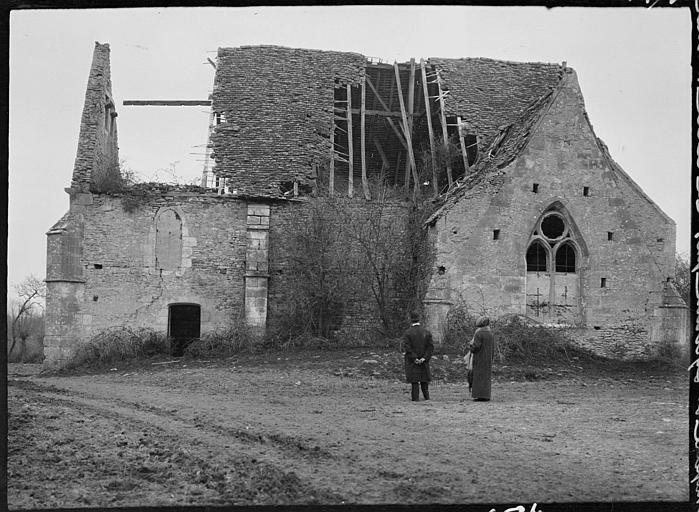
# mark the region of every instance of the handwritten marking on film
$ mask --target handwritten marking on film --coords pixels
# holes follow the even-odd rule
[[[522,505],[506,509],[504,512],[526,512],[526,508]],[[537,505],[538,504],[534,503],[531,508],[529,512],[544,512],[539,509],[537,509]],[[494,508],[489,511],[490,512],[498,512]],[[696,428],[695,431],[696,433]]]

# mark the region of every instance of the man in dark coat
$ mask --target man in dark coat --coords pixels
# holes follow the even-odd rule
[[[431,378],[429,362],[433,352],[433,348],[432,335],[429,330],[422,327],[419,322],[419,315],[414,312],[411,315],[411,327],[406,330],[403,335],[403,341],[406,381],[412,385],[411,394],[412,401],[419,401],[420,388],[425,400],[429,400],[429,382]]]

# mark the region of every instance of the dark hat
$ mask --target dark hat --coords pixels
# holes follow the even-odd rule
[[[486,316],[482,316],[477,319],[476,323],[476,327],[484,327],[489,325],[490,321],[488,317]]]

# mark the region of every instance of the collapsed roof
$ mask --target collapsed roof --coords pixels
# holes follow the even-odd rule
[[[410,186],[410,163],[430,152],[429,123],[436,137],[446,132],[448,137],[470,137],[473,142],[460,168],[454,169],[455,179],[466,174],[487,153],[501,161],[507,160],[521,145],[541,110],[564,75],[564,65],[508,62],[481,58],[452,59],[434,58],[391,65],[369,59],[359,54],[268,46],[245,46],[219,49],[212,101],[216,122],[210,140],[216,176],[228,178],[238,193],[274,198],[289,195],[292,185],[309,191],[330,178],[338,190],[359,182],[363,174],[398,185]]]

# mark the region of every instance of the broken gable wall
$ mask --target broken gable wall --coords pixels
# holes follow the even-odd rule
[[[501,127],[512,123],[537,99],[547,94],[557,86],[563,74],[562,66],[555,64],[510,62],[483,58],[445,59],[431,57],[428,62],[436,69],[442,81],[442,89],[448,92],[445,101],[445,113],[450,116],[460,116],[469,133],[478,134],[480,151],[486,148],[498,134]]]
[[[109,182],[116,185],[122,181],[119,172],[115,106],[112,97],[110,71],[110,50],[108,44],[95,43],[81,120],[77,151],[70,188],[65,189],[70,197],[69,212],[47,232],[47,287],[44,346],[47,361],[59,361],[66,357],[83,328],[84,322],[82,307],[85,290],[85,279],[82,267],[84,228],[93,198],[91,192],[96,181],[103,185]]]
[[[445,273],[434,272],[425,302],[436,330],[449,304],[465,301],[476,315],[484,307],[491,314],[526,313],[526,252],[531,233],[538,218],[555,201],[561,202],[574,221],[586,246],[587,257],[578,258],[580,325],[580,341],[601,354],[617,357],[640,358],[650,355],[649,323],[667,277],[673,275],[675,224],[609,163],[587,120],[582,96],[574,73],[569,69],[566,80],[533,132],[525,149],[506,168],[493,170],[439,219],[431,229],[436,248],[435,268],[444,267]],[[608,281],[605,289],[599,285],[603,276]],[[492,239],[495,228],[500,230],[499,239]],[[584,186],[589,187],[589,196],[582,195]],[[538,183],[538,193],[533,192],[533,183]],[[613,240],[608,240],[608,232],[613,232]]]
[[[95,47],[88,82],[81,122],[78,146],[71,186],[77,192],[88,192],[94,189],[94,184],[100,185],[106,181],[120,182],[119,164],[115,106],[113,98],[110,71],[110,49],[108,44],[95,43]]]
[[[222,122],[216,126],[211,138],[216,175],[232,179],[231,188],[243,193],[274,197],[281,196],[279,185],[284,182],[305,181],[310,177],[314,161],[327,166],[331,153],[330,133],[334,122],[334,85],[358,85],[363,75],[366,59],[360,54],[286,48],[275,46],[245,46],[237,48],[219,48],[212,103],[213,111],[222,115]]]

